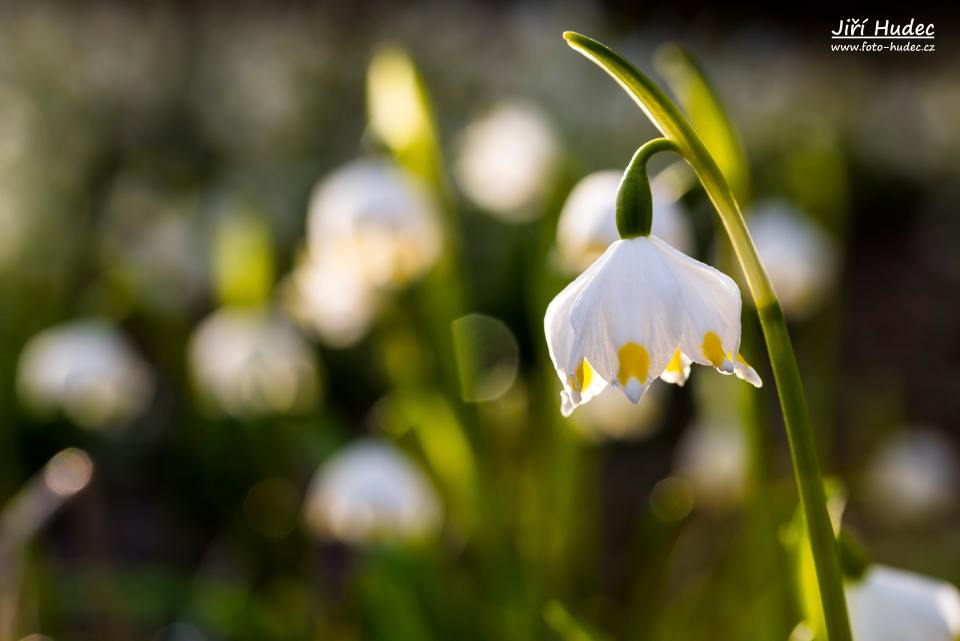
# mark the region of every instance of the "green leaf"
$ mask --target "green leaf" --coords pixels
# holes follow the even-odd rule
[[[554,600],[547,603],[543,609],[543,617],[548,626],[564,641],[608,641],[607,637],[598,631],[591,629],[576,618],[558,601]]]
[[[656,66],[688,115],[698,134],[717,163],[741,205],[747,202],[750,182],[749,169],[744,151],[738,134],[718,94],[699,65],[687,50],[676,45],[666,45],[658,54],[655,61]]]

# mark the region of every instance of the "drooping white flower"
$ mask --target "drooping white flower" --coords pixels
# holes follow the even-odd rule
[[[616,223],[616,198],[623,172],[604,170],[590,174],[577,183],[569,195],[560,214],[557,232],[557,246],[563,266],[580,272],[600,256],[609,245],[619,239]],[[655,182],[652,189],[653,201],[652,233],[680,251],[687,253],[693,251],[693,236],[688,221],[684,218],[676,201],[656,188]]]
[[[437,205],[426,190],[415,179],[385,160],[364,159],[352,162],[336,170],[318,183],[311,197],[308,221],[309,251],[316,256],[331,255],[349,264],[349,268],[378,286],[403,284],[419,276],[435,262],[443,248]]]
[[[750,232],[775,290],[786,313],[795,317],[802,318],[815,311],[830,291],[836,277],[838,258],[836,244],[826,231],[809,218],[784,202],[771,202],[754,207],[747,219]]]
[[[379,307],[380,293],[348,262],[337,260],[333,253],[327,252],[317,256],[307,252],[283,284],[282,293],[286,309],[305,330],[330,347],[343,348],[351,346],[365,335]]]
[[[853,639],[859,641],[954,641],[960,637],[960,592],[951,584],[918,574],[882,565],[870,565],[861,579],[848,583],[845,589]]]
[[[941,433],[931,429],[902,431],[885,442],[873,456],[866,468],[864,494],[866,504],[877,517],[891,523],[913,523],[947,513],[958,497],[957,492],[960,481],[957,456],[951,441]]]
[[[140,415],[153,395],[153,379],[147,366],[120,332],[106,321],[87,319],[75,321],[48,329],[31,338],[20,356],[17,379],[19,395],[24,403],[42,412],[61,411],[74,422],[85,427],[105,427],[124,423]]]
[[[545,314],[545,332],[551,358],[563,385],[561,411],[566,415],[610,385],[619,388],[636,404],[655,378],[681,384],[686,380],[691,362],[711,366],[726,374],[733,374],[759,387],[760,378],[739,353],[741,300],[738,286],[728,276],[676,250],[655,236],[616,240],[599,259],[554,298]]]
[[[463,135],[454,169],[459,183],[468,197],[479,206],[498,217],[509,222],[523,222],[531,220],[542,214],[542,203],[559,163],[560,153],[555,133],[540,110],[529,103],[518,101],[500,103],[487,115],[468,126]]]
[[[203,321],[192,336],[189,347],[189,362],[199,392],[217,408],[232,416],[249,417],[270,414],[285,414],[309,409],[317,399],[318,374],[310,347],[290,325],[279,317],[258,309],[225,308],[214,313]]]
[[[385,441],[369,438],[354,443],[337,452],[319,469],[310,485],[305,506],[305,522],[319,537],[329,537],[351,543],[422,539],[438,531],[442,516],[439,499],[426,477],[401,451]]]

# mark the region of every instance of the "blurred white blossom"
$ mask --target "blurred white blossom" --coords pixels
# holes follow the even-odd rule
[[[323,252],[317,257],[306,251],[295,269],[286,279],[281,289],[285,307],[297,322],[320,341],[329,346],[340,348],[351,346],[365,335],[378,310],[381,294],[347,262],[338,260],[332,252]]]
[[[424,273],[437,259],[442,248],[442,236],[437,205],[422,185],[395,165],[385,160],[364,159],[352,162],[337,169],[318,183],[311,197],[308,225],[309,251],[315,256],[344,262],[352,270],[379,286],[404,284]]]
[[[511,222],[522,222],[531,220],[543,214],[543,201],[560,164],[560,146],[553,129],[539,109],[526,102],[512,101],[499,104],[488,114],[468,126],[462,136],[454,169],[458,182],[468,197],[478,205],[498,217]]]
[[[853,637],[855,641],[954,641],[960,637],[960,594],[954,585],[918,574],[882,565],[871,565],[862,578],[847,585],[846,594]]]
[[[643,403],[635,404],[612,387],[606,388],[595,397],[592,402],[584,405],[571,416],[571,424],[589,440],[620,439],[640,439],[651,435],[656,429],[664,408],[667,386],[654,384],[646,394]]]
[[[153,394],[153,378],[147,366],[117,329],[106,321],[85,318],[45,330],[29,340],[20,357],[17,382],[20,397],[25,404],[43,413],[61,411],[71,420],[82,426],[96,428],[121,424],[140,416]]]
[[[353,543],[376,541],[397,541],[423,539],[436,532],[441,524],[442,514],[439,499],[427,478],[407,456],[386,441],[368,438],[353,443],[337,452],[321,466],[310,485],[305,506],[305,519],[308,526],[317,536]]]
[[[259,309],[225,308],[212,314],[197,327],[189,344],[189,363],[199,392],[217,408],[228,414],[239,417],[252,417],[271,414],[287,414],[310,409],[317,400],[319,375],[310,345],[281,317]]]
[[[939,432],[930,429],[903,431],[888,439],[872,457],[866,470],[864,496],[866,502],[876,516],[890,522],[909,523],[945,514],[954,502],[960,478],[957,455],[950,440]]]
[[[580,180],[570,193],[561,211],[557,232],[557,245],[560,259],[565,269],[578,272],[584,270],[602,254],[610,244],[619,239],[616,223],[616,199],[622,172],[611,170],[593,172]],[[656,188],[654,182],[652,233],[677,249],[688,254],[693,252],[693,235],[689,223],[683,215],[677,202]]]
[[[746,484],[747,464],[747,446],[743,429],[734,423],[722,422],[696,423],[687,428],[678,446],[675,462],[676,474],[688,480],[694,488],[697,503],[717,509],[724,509],[742,500]]]
[[[786,203],[776,201],[759,205],[752,210],[747,219],[750,232],[775,290],[786,314],[798,318],[803,318],[814,312],[834,286],[837,278],[838,264],[838,249],[832,237],[814,221]]]

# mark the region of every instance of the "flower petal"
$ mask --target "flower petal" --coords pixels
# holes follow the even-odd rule
[[[600,259],[603,263],[577,295],[570,311],[570,321],[574,336],[573,352],[588,359],[595,371],[607,382],[622,389],[632,401],[637,402],[653,379],[661,373],[670,361],[680,340],[681,328],[674,320],[680,318],[681,305],[680,290],[672,271],[650,239],[644,237],[615,241]]]
[[[739,288],[729,276],[680,252],[656,237],[651,237],[652,244],[657,248],[673,271],[682,299],[682,333],[680,344],[681,352],[696,363],[713,366],[723,373],[730,374],[736,370],[733,360],[739,349],[741,327],[740,322],[741,300]]]
[[[607,256],[603,256],[559,293],[555,297],[547,308],[544,321],[544,329],[551,360],[563,386],[561,410],[564,416],[569,415],[575,407],[600,392],[606,386],[606,382],[601,376],[593,376],[593,369],[582,353],[574,352],[575,336],[570,320],[571,310],[579,294],[602,266]]]

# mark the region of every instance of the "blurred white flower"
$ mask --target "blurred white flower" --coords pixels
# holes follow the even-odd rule
[[[319,376],[310,346],[291,325],[278,316],[259,309],[224,308],[207,317],[194,332],[189,344],[189,362],[199,393],[224,413],[239,417],[252,417],[271,414],[288,414],[310,409],[317,401]]]
[[[379,306],[380,293],[347,263],[336,259],[332,252],[323,252],[319,257],[306,252],[294,270],[286,279],[281,289],[285,307],[297,322],[320,341],[331,347],[342,348],[351,346],[366,334]]]
[[[654,433],[663,412],[667,388],[663,385],[653,385],[646,395],[642,404],[634,404],[621,393],[609,386],[596,396],[591,403],[586,404],[570,418],[575,429],[589,440],[620,439],[642,439]]]
[[[770,202],[753,208],[747,219],[750,232],[775,290],[786,314],[798,318],[802,318],[814,312],[835,284],[838,267],[838,250],[835,242],[827,232],[811,219],[784,202]]]
[[[336,453],[319,469],[310,485],[305,506],[305,519],[308,526],[317,536],[353,543],[423,539],[435,533],[441,524],[442,514],[439,499],[425,475],[397,448],[385,441],[368,438],[352,443]]]
[[[950,440],[937,431],[927,429],[900,432],[885,442],[871,459],[866,470],[864,496],[867,505],[876,516],[890,522],[909,523],[934,517],[946,513],[956,499],[956,494],[960,477],[957,455]]]
[[[463,134],[454,170],[460,186],[473,202],[498,217],[510,222],[526,222],[543,214],[542,202],[559,167],[560,147],[554,131],[541,111],[527,102],[505,102],[496,106],[489,114],[468,126]]]
[[[355,161],[341,167],[323,179],[316,187],[311,198],[308,223],[309,251],[320,258],[330,254],[336,261],[341,261],[376,285],[399,285],[415,279],[430,267],[438,257],[442,248],[442,236],[437,205],[426,190],[411,176],[385,160],[366,159]]]
[[[85,427],[97,428],[122,424],[135,418],[143,412],[153,393],[153,379],[146,365],[116,328],[105,321],[86,319],[71,322],[45,330],[30,339],[20,356],[17,381],[20,398],[27,405],[38,411],[47,413],[61,411],[71,420]]]
[[[724,422],[694,424],[687,428],[677,448],[674,467],[676,474],[688,480],[694,488],[697,503],[716,509],[724,509],[741,501],[746,486],[747,446],[742,428],[735,424]]]
[[[560,259],[564,267],[572,271],[582,271],[601,255],[611,243],[619,239],[616,223],[616,199],[622,173],[614,170],[596,171],[580,180],[570,193],[561,211],[557,232],[557,243]],[[653,183],[653,216],[651,233],[680,251],[690,254],[693,250],[693,234],[677,203],[657,189]]]
[[[925,576],[881,565],[870,565],[861,580],[848,583],[845,589],[854,641],[954,641],[960,637],[960,592],[951,584]]]

